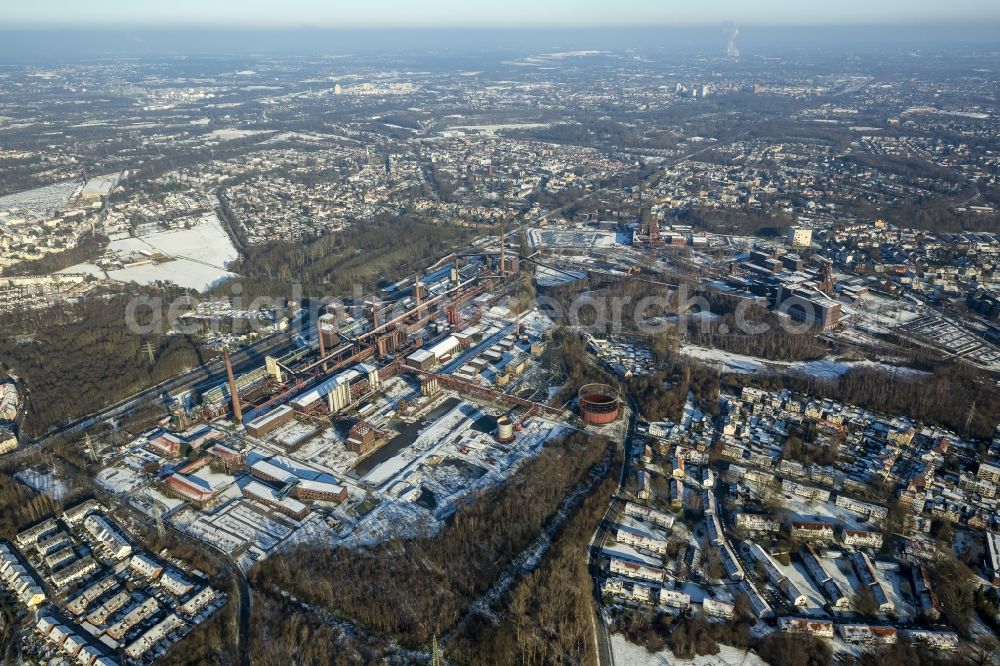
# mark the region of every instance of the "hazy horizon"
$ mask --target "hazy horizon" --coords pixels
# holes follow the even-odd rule
[[[461,51],[509,51],[601,49],[647,49],[724,54],[731,30],[719,24],[708,26],[671,27],[657,26],[597,28],[365,28],[188,28],[97,27],[0,29],[0,57],[8,62],[39,61],[60,61],[71,58],[171,55],[237,56],[251,54],[290,54],[313,55],[369,51],[420,50],[430,52]],[[1000,21],[990,23],[921,25],[917,24],[801,26],[740,26],[736,41],[744,56],[777,54],[785,50],[814,51],[874,51],[889,48],[918,51],[933,47],[999,44]]]
[[[906,0],[841,0],[835,3],[815,0],[710,0],[695,4],[650,0],[620,0],[612,4],[596,0],[550,0],[542,4],[525,0],[510,0],[504,4],[451,0],[414,3],[407,0],[380,0],[369,3],[327,2],[323,0],[284,0],[279,3],[267,0],[212,0],[176,0],[170,3],[137,3],[126,0],[97,0],[86,3],[64,0],[9,5],[0,14],[9,28],[40,27],[233,27],[293,28],[298,27],[377,28],[455,28],[593,27],[662,26],[708,26],[730,21],[741,26],[810,25],[842,25],[920,23],[1000,21],[1000,4],[992,0],[953,0],[948,3]]]

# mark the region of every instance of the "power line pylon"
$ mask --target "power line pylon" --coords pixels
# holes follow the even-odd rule
[[[163,521],[163,510],[161,506],[156,512],[156,529],[159,537],[162,542],[165,538],[165,529]]]
[[[89,433],[85,433],[85,446],[90,455],[92,461],[96,462],[98,458],[91,438]]]
[[[432,659],[431,666],[445,666],[444,656],[438,643],[437,636],[435,633],[432,642]]]

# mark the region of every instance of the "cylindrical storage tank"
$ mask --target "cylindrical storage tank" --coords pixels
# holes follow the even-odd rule
[[[501,442],[509,442],[514,440],[514,430],[513,425],[508,417],[502,416],[497,419],[497,439]]]
[[[617,390],[610,386],[603,384],[589,384],[582,387],[579,391],[579,408],[581,416],[586,423],[598,425],[607,424],[616,420],[620,414],[620,400]]]

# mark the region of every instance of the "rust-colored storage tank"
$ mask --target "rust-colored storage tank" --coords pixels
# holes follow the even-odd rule
[[[604,384],[588,384],[580,388],[578,395],[580,415],[586,423],[597,425],[607,424],[613,422],[619,417],[621,410],[621,403],[617,389]]]

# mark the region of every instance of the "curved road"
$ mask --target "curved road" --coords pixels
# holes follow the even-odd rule
[[[249,655],[250,628],[252,605],[252,598],[249,583],[245,573],[230,555],[213,544],[196,538],[165,521],[162,525],[183,542],[198,550],[206,548],[213,553],[233,580],[235,590],[238,595],[237,606],[237,655],[239,666],[251,666]],[[128,497],[114,494],[119,504],[131,517],[133,521],[141,523],[150,529],[154,528],[152,519],[129,502]]]
[[[638,407],[631,394],[626,394],[630,409],[629,422],[623,441],[623,461],[618,487],[598,525],[588,547],[587,556],[587,565],[592,578],[595,601],[594,615],[593,619],[599,666],[615,666],[614,657],[607,628],[602,611],[602,595],[598,586],[599,574],[597,562],[599,557],[599,544],[603,543],[608,525],[608,517],[620,502],[620,494],[630,471],[631,451],[630,447],[636,431]]]

